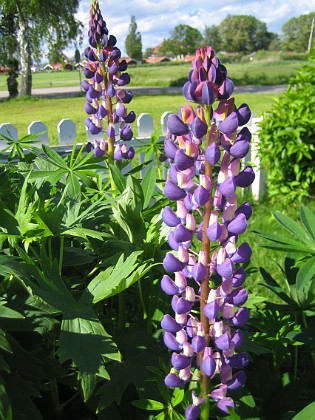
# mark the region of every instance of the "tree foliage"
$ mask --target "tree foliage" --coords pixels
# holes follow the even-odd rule
[[[281,200],[286,203],[300,201],[304,198],[309,198],[315,195],[315,175],[314,171],[315,149],[315,51],[313,50],[308,64],[304,65],[290,82],[288,90],[279,98],[274,101],[271,111],[263,119],[259,134],[259,150],[262,167],[267,171],[268,196],[275,200]]]
[[[286,50],[298,52],[306,52],[308,47],[309,40],[311,29],[312,21],[315,17],[315,11],[306,15],[302,15],[296,18],[296,17],[292,18],[287,22],[283,25],[282,30],[283,33],[282,48]]]
[[[248,53],[263,49],[268,49],[270,43],[274,37],[272,33],[268,32],[267,28],[265,23],[250,15],[229,15],[219,24],[219,34],[222,44],[222,49],[229,52],[233,52]]]
[[[4,13],[10,14],[16,16],[15,25],[15,33],[18,34],[21,82],[20,96],[30,95],[32,82],[31,69],[33,55],[33,51],[40,46],[39,40],[46,40],[50,46],[60,50],[65,47],[70,40],[74,40],[80,31],[80,24],[74,17],[79,5],[79,0],[21,0],[17,1],[13,0],[0,0],[0,5]]]
[[[129,32],[126,38],[125,43],[125,48],[128,55],[130,57],[136,60],[142,60],[142,42],[141,35],[139,31],[137,31],[137,25],[136,20],[134,16],[131,16],[131,18],[129,28]]]
[[[222,43],[219,30],[219,26],[213,25],[209,26],[205,26],[204,37],[204,45],[210,45],[213,47],[215,51],[219,51],[222,50]]]
[[[171,33],[170,38],[164,40],[160,49],[160,53],[165,55],[182,56],[195,53],[196,49],[202,45],[203,37],[199,30],[195,28],[185,24],[178,24]]]

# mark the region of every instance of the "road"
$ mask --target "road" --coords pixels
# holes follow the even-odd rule
[[[46,98],[50,97],[59,98],[71,97],[80,95],[80,87],[57,87],[53,88],[33,89],[31,95],[39,97]],[[166,94],[178,94],[182,93],[182,87],[128,87],[127,85],[127,89],[133,90],[134,95]],[[255,93],[259,92],[270,93],[278,93],[283,91],[288,87],[285,85],[268,85],[264,86],[245,86],[235,87],[234,93]],[[8,91],[0,91],[0,99],[4,99],[8,98]]]

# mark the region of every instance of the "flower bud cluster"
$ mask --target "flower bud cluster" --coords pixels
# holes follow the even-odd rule
[[[87,79],[82,82],[82,86],[86,93],[86,98],[85,111],[89,115],[84,122],[92,136],[104,132],[104,138],[100,140],[95,140],[93,144],[89,142],[87,147],[88,151],[94,150],[94,154],[98,157],[102,156],[107,152],[115,159],[131,159],[134,155],[134,151],[132,147],[128,148],[119,144],[115,144],[116,132],[120,139],[124,141],[132,140],[133,134],[130,124],[135,120],[136,116],[133,111],[128,112],[126,106],[131,101],[133,96],[131,91],[127,91],[122,87],[130,83],[130,77],[128,73],[124,73],[128,66],[126,61],[121,59],[121,52],[116,46],[116,38],[109,33],[99,7],[98,1],[92,0],[90,15],[89,42],[90,46],[86,48],[84,54],[88,61],[84,69],[84,74]],[[104,118],[106,122],[106,126],[104,128]]]
[[[178,115],[172,114],[168,121],[168,132],[164,146],[165,157],[169,160],[170,166],[164,192],[169,200],[175,202],[176,206],[165,206],[162,215],[164,223],[171,228],[168,238],[169,247],[173,250],[166,254],[163,265],[168,274],[164,275],[161,282],[162,289],[171,299],[172,314],[165,314],[160,324],[164,330],[164,343],[172,352],[171,361],[172,369],[165,379],[165,384],[170,387],[181,387],[192,379],[197,380],[196,372],[215,380],[216,385],[212,392],[201,390],[202,397],[209,396],[216,401],[219,408],[225,412],[235,404],[227,392],[243,386],[246,378],[243,368],[249,363],[246,353],[237,351],[244,340],[241,328],[249,319],[249,310],[244,305],[248,297],[243,285],[247,274],[241,264],[249,261],[252,252],[247,242],[238,244],[239,235],[245,232],[252,209],[248,202],[237,205],[236,187],[247,187],[253,182],[255,175],[251,166],[241,169],[241,160],[249,150],[251,135],[247,127],[240,128],[248,122],[251,114],[248,106],[244,104],[237,108],[231,95],[234,87],[225,69],[216,57],[212,47],[197,50],[188,81],[184,87],[184,94],[186,98],[197,103],[196,111],[190,104],[181,106]],[[186,409],[186,418],[192,420],[198,418],[204,399],[193,395],[193,404]],[[215,100],[218,105],[214,107]]]

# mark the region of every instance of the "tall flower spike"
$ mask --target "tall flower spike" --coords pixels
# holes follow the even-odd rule
[[[177,212],[166,206],[162,215],[164,223],[171,228],[168,241],[173,251],[166,254],[163,265],[168,274],[163,276],[161,287],[166,294],[172,296],[172,314],[165,315],[161,324],[165,331],[164,342],[172,352],[172,371],[165,377],[165,385],[172,387],[183,387],[192,377],[199,377],[199,398],[194,392],[192,404],[188,406],[185,413],[186,419],[209,418],[207,411],[209,397],[215,401],[219,409],[226,413],[234,406],[232,391],[244,385],[246,377],[243,370],[248,362],[246,354],[237,351],[242,341],[241,327],[245,325],[249,317],[249,310],[243,306],[249,296],[243,286],[246,276],[242,264],[249,261],[251,250],[247,243],[238,244],[238,237],[246,230],[252,211],[250,204],[246,202],[237,207],[236,187],[246,187],[253,182],[255,174],[250,165],[240,170],[241,160],[249,150],[251,135],[245,126],[239,132],[239,127],[247,123],[250,117],[249,107],[244,103],[237,109],[231,96],[234,88],[233,82],[228,78],[226,69],[220,62],[211,47],[197,49],[188,80],[183,89],[186,99],[197,104],[196,110],[189,104],[182,106],[177,114],[170,115],[164,151],[170,165],[164,192],[169,201],[177,201]],[[209,383],[215,376],[217,385],[210,395]],[[200,312],[200,320],[195,314]],[[199,409],[205,403],[205,409]]]
[[[127,64],[125,60],[121,60],[121,52],[116,46],[116,39],[113,35],[109,35],[106,23],[103,19],[100,9],[99,4],[97,0],[92,0],[91,3],[88,35],[89,39],[89,45],[85,50],[84,54],[88,61],[84,69],[84,74],[87,79],[82,82],[82,86],[86,93],[86,98],[87,102],[84,109],[88,115],[85,121],[86,126],[91,135],[102,135],[102,140],[97,140],[87,145],[87,151],[93,150],[96,157],[104,156],[106,152],[110,161],[124,158],[127,159],[132,159],[134,155],[134,150],[123,145],[120,140],[128,142],[134,136],[130,125],[136,117],[133,111],[127,112],[125,105],[131,101],[133,93],[125,91],[123,87],[129,83],[130,77],[127,73],[123,73],[127,68]],[[100,142],[106,144],[101,149],[99,146]]]

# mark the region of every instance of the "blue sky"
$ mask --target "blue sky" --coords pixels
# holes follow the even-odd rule
[[[222,2],[211,0],[202,1],[198,0],[121,0],[117,1],[99,0],[101,11],[110,33],[116,36],[118,40],[118,46],[124,55],[124,41],[128,31],[131,15],[135,16],[138,27],[142,37],[143,50],[148,47],[153,47],[162,42],[164,38],[168,38],[172,29],[178,24],[187,24],[199,29],[202,34],[206,25],[217,25],[229,14],[243,14],[252,15],[266,23],[268,30],[281,34],[282,25],[291,18],[315,11],[315,0],[223,0]],[[87,33],[90,0],[81,0],[79,10],[76,17],[84,23]],[[85,36],[85,45],[87,40]]]

